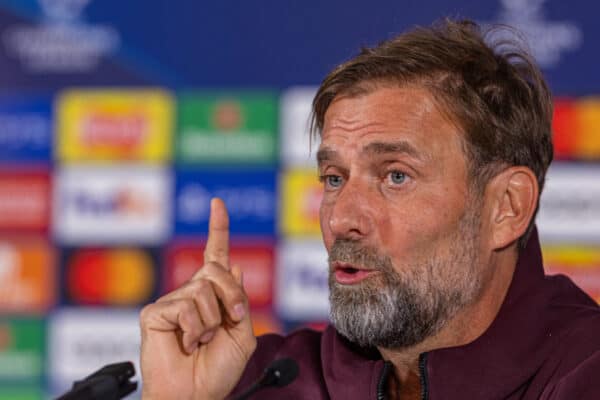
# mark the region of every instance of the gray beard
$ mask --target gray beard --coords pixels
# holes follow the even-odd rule
[[[479,216],[467,214],[460,220],[455,239],[450,241],[452,247],[446,255],[440,256],[433,251],[426,260],[405,267],[396,272],[389,257],[381,255],[375,249],[363,247],[358,241],[340,239],[334,242],[329,254],[329,262],[340,261],[375,269],[378,273],[355,285],[344,285],[337,283],[331,267],[329,277],[330,318],[337,331],[351,341],[363,347],[379,347],[393,349],[410,347],[437,333],[460,309],[476,300],[481,292],[481,278],[477,266],[478,262],[477,249]]]

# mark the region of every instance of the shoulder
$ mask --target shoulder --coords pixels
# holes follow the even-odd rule
[[[252,361],[259,364],[267,363],[274,359],[288,357],[301,360],[308,358],[320,357],[320,353],[322,332],[309,329],[301,329],[284,336],[276,334],[269,334],[258,337],[257,348]]]
[[[541,398],[551,400],[557,400],[577,398],[583,400],[600,398],[600,381],[597,376],[600,369],[600,308],[592,303],[576,303],[562,302],[554,306],[562,309],[563,318],[556,323],[562,325],[562,329],[556,331],[557,336],[553,342],[554,346],[545,368],[551,368],[554,373]]]
[[[569,366],[567,370],[551,383],[544,392],[541,397],[542,400],[566,400],[570,399],[587,400],[595,400],[600,398],[600,381],[598,378],[598,371],[600,371],[600,350],[596,349],[591,351],[586,357]]]

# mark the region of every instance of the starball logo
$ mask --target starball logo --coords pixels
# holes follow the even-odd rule
[[[543,67],[548,68],[554,67],[564,58],[567,53],[577,50],[583,42],[583,33],[580,26],[570,21],[551,20],[546,15],[544,6],[547,0],[500,0],[500,8],[491,24],[501,23],[516,28],[523,33],[537,62]],[[489,37],[492,42],[504,39],[512,33],[505,30],[493,31]]]
[[[41,21],[36,24],[27,23],[10,25],[3,30],[2,37],[6,52],[19,60],[23,68],[29,72],[38,74],[57,73],[82,73],[92,71],[97,67],[103,58],[117,51],[120,45],[120,35],[113,26],[92,24],[85,21],[84,10],[91,0],[38,0],[39,6],[42,13]]]

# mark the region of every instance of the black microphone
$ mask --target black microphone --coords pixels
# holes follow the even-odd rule
[[[129,380],[135,375],[135,369],[133,363],[129,362],[122,362],[104,366],[99,370],[80,381],[75,382],[72,389],[55,400],[118,400],[123,398],[137,389],[137,382]]]
[[[290,358],[282,358],[271,363],[264,371],[261,377],[251,386],[236,398],[234,400],[243,400],[248,398],[257,391],[263,388],[272,386],[273,387],[283,387],[289,384],[298,376],[299,368],[297,362]]]

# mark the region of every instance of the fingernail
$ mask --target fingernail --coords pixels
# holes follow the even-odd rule
[[[245,308],[243,304],[241,303],[239,303],[234,306],[234,312],[236,315],[240,320],[244,317],[245,313]]]
[[[207,332],[206,332],[200,337],[200,341],[204,343],[205,343],[211,340],[214,335],[214,331],[209,331]]]

